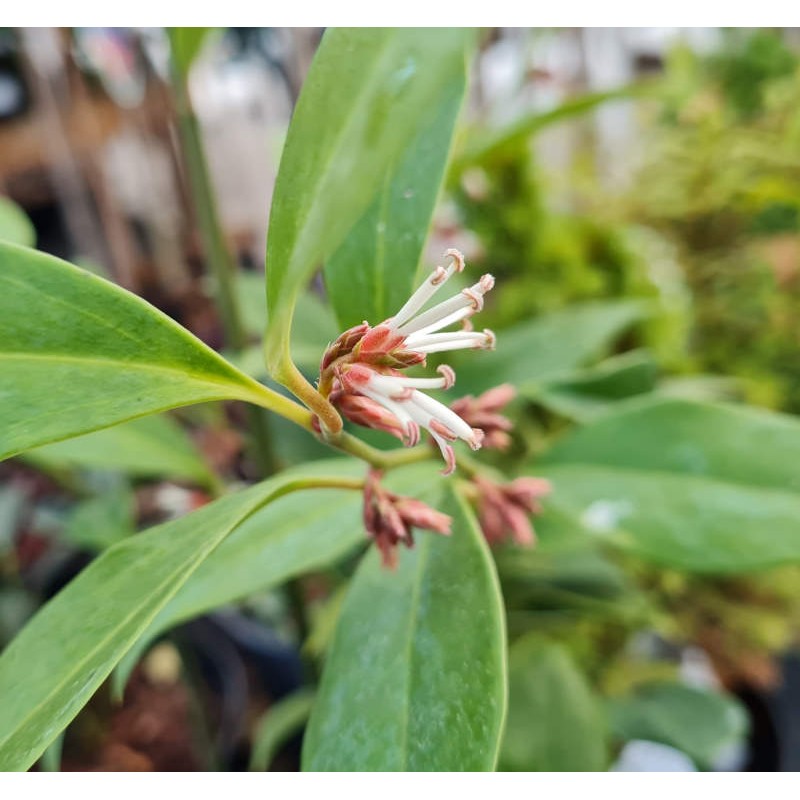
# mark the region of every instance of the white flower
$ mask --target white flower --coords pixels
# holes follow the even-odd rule
[[[431,275],[414,293],[396,315],[383,323],[393,332],[403,337],[405,348],[419,352],[427,353],[466,348],[479,348],[490,349],[494,346],[495,338],[491,331],[486,330],[480,333],[466,330],[436,333],[442,329],[461,321],[467,322],[470,317],[482,309],[484,295],[494,287],[494,278],[487,274],[482,276],[479,282],[424,312],[418,313],[423,307],[455,272],[461,272],[464,268],[464,260],[460,252],[450,249],[446,254],[452,261],[446,269],[440,266]]]
[[[448,267],[437,267],[430,276],[412,295],[396,315],[372,328],[366,323],[343,333],[327,350],[322,363],[320,391],[328,390],[331,401],[352,421],[393,433],[410,446],[419,442],[420,428],[427,430],[439,447],[446,462],[446,475],[455,469],[455,456],[451,443],[461,438],[475,450],[480,448],[484,435],[482,430],[470,426],[454,411],[421,391],[425,389],[448,389],[455,383],[455,374],[449,366],[438,367],[439,378],[408,378],[399,369],[423,362],[429,353],[468,348],[491,349],[496,343],[492,331],[474,332],[468,319],[483,308],[483,296],[494,287],[494,278],[484,274],[477,283],[425,311],[424,307],[453,274],[464,269],[464,258],[457,250],[448,250],[446,255],[450,260]],[[456,323],[462,323],[462,330],[443,331]],[[353,402],[355,396],[368,399]]]
[[[447,466],[444,474],[451,474],[455,468],[455,454],[450,443],[458,439],[466,441],[473,450],[480,449],[484,434],[480,429],[472,428],[451,409],[424,393],[419,389],[446,389],[453,385],[455,378],[453,370],[445,365],[439,367],[440,378],[417,379],[400,376],[382,374],[370,367],[362,364],[353,364],[340,368],[339,379],[347,391],[365,396],[377,403],[399,420],[405,433],[405,440],[408,446],[418,443],[420,428],[426,429],[440,448]]]

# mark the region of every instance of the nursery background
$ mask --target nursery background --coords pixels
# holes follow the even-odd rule
[[[508,385],[502,408],[484,404],[496,446],[458,457],[462,499],[436,508],[474,528],[487,562],[434,532],[419,531],[415,549],[395,549],[368,575],[359,564],[368,545],[359,496],[342,488],[288,496],[248,519],[143,621],[119,655],[75,673],[28,710],[0,712],[0,763],[5,769],[112,770],[489,769],[535,771],[779,771],[800,769],[800,421],[800,29],[484,29],[465,36],[463,77],[443,79],[420,107],[406,150],[374,165],[382,186],[328,253],[320,244],[312,276],[300,286],[291,329],[291,359],[311,385],[327,348],[346,328],[390,317],[410,293],[394,272],[426,277],[450,247],[462,252],[467,266],[459,290],[489,272],[496,280],[475,323],[497,335],[495,352],[453,355],[458,380],[447,401]],[[344,152],[348,130],[371,126],[395,99],[391,86],[347,128],[321,114],[291,140],[290,121],[317,55],[324,29],[0,29],[0,239],[66,260],[145,299],[253,379],[286,395],[261,343],[282,312],[267,314],[265,260],[270,207],[283,153],[335,198],[356,163],[303,157],[328,136]],[[32,627],[73,580],[149,527],[182,518],[265,478],[300,468],[358,478],[357,463],[329,467],[336,453],[314,435],[238,395],[165,402],[21,447],[0,464],[0,649],[20,635],[42,670],[65,657]],[[504,497],[528,523],[494,524],[487,480],[541,478],[541,497]],[[394,724],[380,694],[416,655],[405,703],[411,734],[364,745]],[[336,55],[333,41],[317,79],[346,100],[359,65],[356,45]],[[438,669],[437,651],[468,637],[473,626],[489,631],[473,652],[498,647],[497,669],[488,656]],[[430,557],[450,580],[428,594],[403,571],[433,538],[440,550]],[[0,694],[27,702],[20,648],[0,657]],[[105,337],[87,327],[81,336],[33,303],[27,312],[55,342],[62,335],[99,347]],[[430,462],[399,470],[392,491],[417,496],[442,467]],[[498,612],[474,612],[466,588],[473,572],[502,593]],[[420,587],[425,599],[395,645],[390,613]],[[62,617],[77,629],[108,607],[101,591]],[[17,353],[22,327],[0,319],[0,350]],[[413,83],[427,68],[403,57],[390,78]],[[381,452],[400,443],[348,423],[348,429]],[[71,401],[55,376],[50,387],[54,407]],[[383,637],[394,662],[387,667],[371,646]],[[0,377],[0,395],[25,383],[8,372]],[[446,33],[427,32],[424,46],[433,53]],[[438,731],[455,745],[436,760]],[[0,251],[0,274],[20,250]],[[62,712],[97,675],[97,688]],[[415,704],[433,709],[424,727]],[[23,302],[8,293],[0,311]]]

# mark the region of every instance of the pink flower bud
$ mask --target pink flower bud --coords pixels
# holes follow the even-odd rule
[[[503,407],[515,397],[517,391],[509,384],[503,384],[487,391],[476,398],[471,395],[463,397],[451,404],[450,408],[470,425],[483,431],[485,435],[483,446],[490,449],[504,450],[512,443],[509,434],[513,427],[513,423],[507,418],[498,413]]]
[[[320,369],[323,371],[329,367],[334,361],[351,353],[354,348],[363,337],[370,329],[369,324],[365,322],[360,325],[351,328],[342,333],[335,341],[328,346],[323,356]]]
[[[541,512],[539,499],[549,494],[552,488],[550,482],[542,478],[528,477],[519,478],[506,485],[501,485],[479,476],[472,479],[477,491],[476,500],[480,524],[487,542],[496,543],[511,539],[521,546],[531,546],[535,541],[535,534],[529,515]]]
[[[492,412],[493,408],[477,401],[474,410],[468,402],[464,408],[477,420],[469,424],[461,414],[420,391],[424,389],[450,389],[456,380],[451,367],[441,366],[438,378],[406,378],[402,371],[414,365],[425,364],[426,354],[451,350],[494,347],[495,337],[490,331],[475,333],[468,319],[483,308],[484,296],[494,287],[494,277],[484,274],[476,284],[425,310],[427,303],[454,273],[464,269],[464,258],[457,250],[447,250],[449,265],[437,267],[394,316],[373,327],[366,322],[343,333],[328,348],[323,356],[318,385],[320,393],[334,404],[345,417],[354,423],[388,432],[410,446],[419,440],[420,429],[426,429],[440,449],[446,464],[445,474],[450,474],[457,466],[451,442],[460,439],[476,451],[484,443],[505,444],[510,423]],[[465,330],[443,330],[457,323],[465,325]]]
[[[367,533],[375,542],[380,552],[383,566],[393,570],[397,564],[397,547],[401,542],[410,549],[414,544],[412,528],[425,529],[445,535],[450,535],[451,518],[433,509],[422,502],[413,498],[399,496],[383,488],[380,484],[382,473],[377,470],[370,470],[365,481],[364,492],[363,518]]]

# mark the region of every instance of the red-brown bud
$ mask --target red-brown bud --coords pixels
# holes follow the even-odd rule
[[[483,431],[485,435],[483,442],[483,447],[490,449],[506,450],[511,443],[511,438],[509,434],[513,427],[513,423],[507,418],[498,413],[502,408],[516,396],[516,390],[509,384],[504,384],[491,389],[477,397],[470,395],[463,397],[451,404],[450,408],[470,425]]]
[[[333,342],[329,345],[324,354],[320,368],[323,371],[338,359],[351,353],[356,346],[370,329],[368,323],[364,322],[345,331]]]
[[[364,494],[363,518],[367,533],[375,542],[380,552],[384,568],[395,569],[397,564],[397,546],[401,542],[410,548],[414,545],[412,527],[433,531],[445,535],[450,535],[451,518],[431,508],[421,501],[412,498],[399,496],[383,488],[380,484],[382,473],[377,470],[370,470],[365,483]]]
[[[550,482],[541,478],[527,477],[519,478],[506,485],[501,485],[479,476],[472,479],[477,490],[477,506],[480,525],[488,542],[495,543],[510,539],[523,546],[532,545],[535,541],[535,532],[529,518],[531,514],[538,514],[541,510],[540,499],[550,493],[552,488]]]

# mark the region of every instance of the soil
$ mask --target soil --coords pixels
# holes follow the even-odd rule
[[[188,691],[184,684],[156,685],[149,682],[138,669],[131,677],[122,707],[115,707],[96,698],[76,722],[67,734],[61,771],[196,771],[204,769],[197,742],[192,739],[193,722]]]

